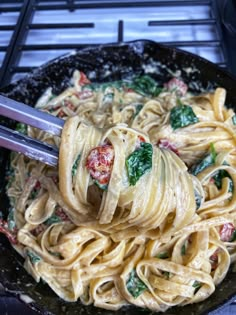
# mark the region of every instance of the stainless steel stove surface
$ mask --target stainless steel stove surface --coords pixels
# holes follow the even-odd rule
[[[138,39],[148,39],[174,46],[201,56],[225,68],[236,75],[236,60],[234,56],[236,49],[236,30],[235,21],[236,7],[235,0],[171,0],[135,1],[117,0],[111,1],[83,0],[79,1],[67,0],[56,1],[44,0],[0,0],[0,87],[23,76],[30,70],[58,56],[71,51],[72,49],[95,44],[128,41]],[[0,315],[6,314],[12,315],[18,312],[30,315],[36,314],[14,298],[6,296],[4,292],[0,287]],[[236,307],[234,303],[213,313],[219,315],[236,314]]]

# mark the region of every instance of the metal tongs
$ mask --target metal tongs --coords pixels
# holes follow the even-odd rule
[[[62,129],[64,125],[64,120],[51,115],[45,112],[43,112],[24,104],[0,95],[0,115],[7,117],[19,122],[32,126],[50,133],[60,137]],[[53,166],[57,166],[58,162],[58,149],[55,147],[48,144],[35,139],[29,137],[21,133],[1,125],[0,126],[0,146],[24,154],[30,158],[38,160],[46,164]]]

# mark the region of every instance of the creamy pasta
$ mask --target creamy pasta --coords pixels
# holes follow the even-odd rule
[[[57,169],[29,159],[25,156],[13,153],[9,173],[7,192],[12,206],[7,221],[1,220],[0,231],[6,234],[14,247],[25,259],[24,267],[37,281],[44,280],[60,298],[70,302],[80,300],[84,305],[93,304],[104,309],[115,310],[131,304],[157,311],[164,311],[173,306],[199,302],[209,297],[224,278],[231,264],[236,259],[236,158],[235,154],[236,136],[236,117],[234,111],[225,107],[226,91],[222,88],[198,96],[189,94],[187,84],[175,77],[161,87],[148,75],[138,76],[132,80],[98,84],[90,82],[82,72],[75,71],[69,88],[59,95],[54,95],[50,87],[37,102],[36,107],[66,120],[60,139],[30,126],[18,125],[18,129],[30,136],[57,146],[59,150],[59,164]]]

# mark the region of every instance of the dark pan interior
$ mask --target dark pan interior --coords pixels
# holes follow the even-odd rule
[[[231,107],[236,106],[236,80],[232,76],[211,63],[194,55],[171,48],[166,47],[150,41],[141,40],[122,44],[113,44],[89,47],[58,58],[46,64],[19,81],[0,90],[1,93],[11,98],[33,105],[47,87],[52,86],[55,93],[59,93],[69,85],[72,74],[75,69],[81,69],[94,82],[101,82],[117,80],[128,78],[134,75],[148,73],[161,84],[174,76],[179,74],[189,86],[192,92],[197,93],[220,86],[227,89],[227,106]],[[4,236],[0,235],[0,281],[9,293],[18,297],[26,303],[26,296],[32,297],[33,302],[27,304],[41,314],[62,314],[104,315],[113,314],[113,312],[99,309],[92,306],[83,306],[79,303],[66,303],[59,298],[43,283],[36,284],[33,279],[22,267],[22,259],[12,248]],[[236,295],[236,274],[232,267],[226,278],[213,295],[204,302],[183,307],[174,307],[164,314],[200,315],[207,314],[233,299]],[[1,171],[0,182],[0,209],[5,217],[7,214],[8,202],[5,192],[4,170],[9,162],[9,154],[7,150],[1,149],[0,154]],[[126,315],[151,314],[147,311],[131,307],[116,311],[117,315]],[[7,125],[15,125],[11,121],[1,118],[1,123]]]

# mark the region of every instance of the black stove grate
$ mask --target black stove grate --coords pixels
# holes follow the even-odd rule
[[[222,23],[222,5],[224,5],[225,0],[175,0],[136,1],[118,0],[114,1],[108,0],[99,1],[95,0],[83,0],[79,1],[67,0],[56,1],[40,0],[1,0],[0,7],[0,33],[10,33],[10,37],[9,42],[1,44],[0,39],[0,56],[2,53],[2,63],[0,73],[0,86],[7,84],[13,79],[17,79],[36,66],[30,63],[22,65],[21,61],[22,55],[33,54],[37,60],[37,54],[45,55],[47,51],[56,51],[62,54],[72,49],[83,47],[94,42],[90,40],[87,41],[76,39],[53,43],[46,41],[35,42],[31,43],[28,39],[33,33],[37,34],[41,31],[42,36],[47,32],[58,30],[58,31],[70,29],[74,32],[93,29],[94,33],[98,33],[96,22],[89,20],[85,22],[78,21],[74,22],[63,22],[58,21],[40,22],[35,21],[35,15],[48,13],[49,18],[51,12],[67,12],[68,15],[76,11],[82,15],[86,11],[117,10],[122,9],[132,13],[130,10],[141,8],[149,8],[158,12],[164,8],[169,8],[176,7],[185,9],[189,7],[197,9],[204,7],[209,10],[209,15],[201,18],[191,17],[183,18],[179,19],[177,16],[171,19],[162,19],[151,18],[145,22],[147,25],[147,32],[161,32],[167,27],[178,30],[180,27],[185,28],[191,28],[195,31],[202,28],[202,33],[212,32],[213,36],[193,36],[189,39],[174,39],[168,40],[167,36],[163,41],[157,40],[160,42],[198,53],[201,49],[206,51],[206,58],[209,51],[215,51],[220,56],[214,60],[217,64],[228,69],[232,72],[236,71],[231,64],[230,51],[226,45],[232,44],[232,38],[229,44],[225,39],[225,29]],[[130,23],[126,21],[127,17],[120,16],[115,23],[116,35],[112,37],[112,41],[121,42],[127,40],[126,33],[133,33],[126,28]],[[5,23],[1,25],[1,15],[11,14],[18,14],[15,24]],[[140,33],[138,37],[133,39],[146,38],[148,34],[144,32],[145,36]],[[109,40],[101,37],[97,43],[109,42]],[[233,43],[236,47],[236,36]],[[155,39],[155,34],[151,39]]]

